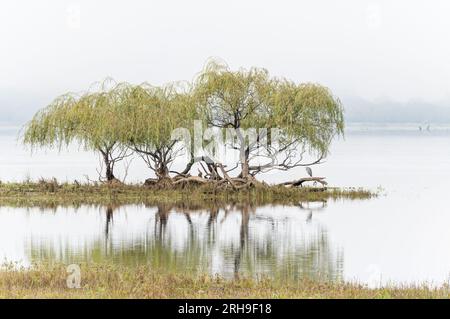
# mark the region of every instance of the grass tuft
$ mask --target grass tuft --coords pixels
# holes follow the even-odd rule
[[[372,299],[387,298],[449,298],[449,285],[434,288],[426,285],[391,285],[374,289],[370,289],[364,285],[354,283],[326,282],[304,279],[295,284],[281,284],[269,279],[258,280],[246,278],[227,280],[216,276],[202,275],[177,274],[159,271],[144,265],[133,267],[108,264],[81,264],[81,289],[68,289],[66,282],[67,278],[66,265],[60,264],[37,264],[28,269],[11,266],[5,267],[0,272],[0,298],[184,298],[188,299],[197,298],[368,298]]]

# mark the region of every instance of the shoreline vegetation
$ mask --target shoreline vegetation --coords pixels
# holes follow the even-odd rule
[[[280,283],[268,278],[259,279],[239,278],[228,280],[214,276],[204,275],[179,274],[157,271],[147,266],[129,267],[111,264],[81,264],[80,269],[80,288],[67,288],[67,265],[59,264],[37,264],[28,269],[15,267],[14,265],[5,266],[0,272],[0,298],[181,298],[185,299],[208,298],[311,298],[319,299],[327,298],[349,298],[378,299],[401,298],[450,298],[448,283],[436,288],[426,284],[408,284],[388,285],[378,288],[370,288],[366,285],[356,283],[334,282],[306,279],[301,279],[295,283]]]
[[[54,179],[46,180],[42,179],[38,181],[26,181],[18,183],[0,183],[0,206],[47,206],[92,204],[96,205],[157,204],[171,204],[186,203],[203,205],[214,204],[243,203],[258,205],[275,204],[284,205],[296,205],[301,202],[347,199],[353,200],[358,199],[363,200],[377,197],[379,193],[361,188],[309,187],[288,187],[280,185],[269,185],[261,183],[251,188],[238,190],[232,189],[217,188],[213,185],[187,185],[175,187],[161,187],[161,185],[152,185],[112,183],[81,183],[77,182],[69,183],[61,183]]]

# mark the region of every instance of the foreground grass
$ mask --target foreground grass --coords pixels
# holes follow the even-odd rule
[[[194,298],[449,298],[449,287],[445,286],[434,288],[410,285],[372,289],[359,284],[319,282],[305,279],[296,284],[281,285],[271,280],[260,280],[242,279],[228,280],[207,276],[197,276],[163,273],[157,272],[146,266],[127,267],[123,266],[95,264],[81,265],[81,289],[71,289],[67,288],[66,280],[68,276],[65,265],[57,264],[55,265],[36,265],[30,270],[11,268],[0,271],[0,298],[185,298],[189,299]]]
[[[311,187],[293,188],[288,188],[281,186],[271,186],[261,187],[245,190],[234,191],[230,189],[226,190],[218,190],[208,186],[191,186],[186,188],[170,189],[160,189],[147,187],[140,185],[106,184],[96,183],[85,184],[73,183],[59,183],[55,180],[42,180],[38,182],[8,183],[0,183],[0,205],[7,206],[44,206],[65,205],[98,204],[112,203],[119,204],[163,203],[192,202],[247,202],[255,204],[296,204],[302,201],[325,201],[329,199],[368,199],[378,194],[366,190],[353,188],[347,189],[330,188],[324,189]]]

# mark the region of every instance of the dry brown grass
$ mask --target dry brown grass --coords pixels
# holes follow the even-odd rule
[[[66,287],[66,281],[67,275],[65,266],[60,264],[53,265],[35,265],[33,270],[18,269],[10,267],[0,272],[0,298],[188,298],[335,298],[449,298],[449,287],[445,285],[437,288],[431,288],[425,285],[412,285],[394,286],[377,289],[370,289],[362,285],[346,283],[319,282],[305,279],[295,284],[287,284],[283,285],[267,279],[258,281],[249,279],[226,280],[209,276],[196,276],[158,272],[146,266],[129,267],[112,265],[88,264],[81,265],[81,289],[70,289]]]

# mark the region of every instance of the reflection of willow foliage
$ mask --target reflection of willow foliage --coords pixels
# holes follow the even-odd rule
[[[171,271],[181,273],[201,273],[209,272],[214,276],[216,272],[225,277],[238,276],[251,277],[271,277],[279,283],[295,283],[305,278],[328,281],[338,281],[342,279],[343,261],[342,252],[333,248],[325,230],[318,224],[309,236],[303,235],[303,239],[291,238],[286,230],[289,223],[296,222],[288,219],[275,219],[269,216],[257,215],[257,207],[246,205],[208,206],[210,205],[188,208],[184,205],[159,204],[148,208],[155,211],[155,218],[149,223],[146,230],[129,236],[119,237],[124,234],[115,232],[122,227],[115,228],[114,211],[116,207],[110,206],[106,207],[106,214],[102,219],[105,231],[94,232],[89,240],[76,245],[67,238],[58,245],[51,241],[52,236],[42,240],[35,240],[32,235],[26,249],[27,258],[33,262],[47,262],[56,261],[68,263],[92,261],[93,262],[112,262],[129,265],[148,264],[157,271]],[[230,225],[235,225],[239,228],[238,232],[227,233],[225,237],[220,235],[229,229],[224,223],[235,214],[241,215],[240,224],[230,220]],[[180,237],[185,234],[184,238],[180,246]]]
[[[225,128],[234,128],[237,132],[237,138],[232,140],[231,146],[240,151],[241,171],[241,177],[246,177],[272,169],[282,169],[286,170],[298,166],[310,165],[317,163],[327,154],[332,138],[343,133],[343,110],[341,104],[331,93],[328,89],[316,84],[302,84],[298,85],[288,80],[270,77],[265,69],[252,68],[248,70],[231,71],[226,64],[211,60],[195,81],[195,94],[206,123],[214,127]],[[266,144],[262,147],[262,139],[270,140],[269,133],[260,131],[254,143],[249,142],[249,135],[244,131],[250,128],[281,128],[277,145]],[[307,151],[316,156],[316,160],[311,163],[306,164],[302,162],[302,155]],[[262,164],[252,166],[250,161],[259,159]]]

